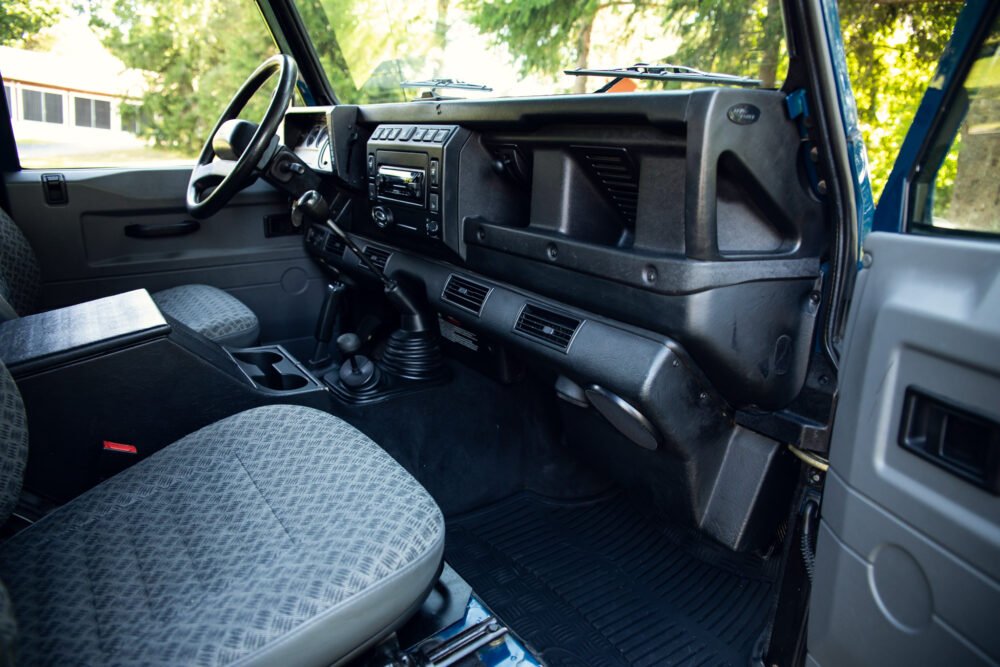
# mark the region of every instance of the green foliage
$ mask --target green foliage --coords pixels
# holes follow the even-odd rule
[[[56,0],[1,0],[0,5],[0,45],[21,45],[32,38],[41,30],[54,24],[62,15],[62,5]]]
[[[628,28],[644,22],[660,23],[666,31],[675,33],[680,39],[680,47],[673,53],[649,53],[642,56],[646,62],[669,61],[702,69],[761,77],[768,88],[775,85],[783,41],[780,0],[636,0],[632,3],[613,0],[587,0],[580,2],[569,0],[466,0],[465,7],[471,12],[471,22],[496,44],[505,46],[516,55],[521,74],[553,75],[570,66],[586,66],[589,46],[587,34],[602,12],[615,12],[625,16],[624,23]]]
[[[208,137],[212,127],[239,86],[264,59],[277,51],[256,6],[247,0],[220,3],[212,0],[92,0],[81,9],[89,13],[91,25],[108,48],[129,67],[145,72],[147,88],[141,99],[142,133],[152,138],[158,146],[194,156]],[[269,95],[266,84],[240,116],[256,122],[262,118]]]
[[[840,0],[841,27],[846,47],[848,67],[857,103],[861,127],[868,153],[873,192],[878,196],[884,187],[917,107],[933,75],[962,5],[956,2],[940,1],[893,3],[874,3],[869,0]],[[957,167],[957,152],[952,152],[939,173],[939,197],[945,201],[949,198]]]
[[[581,2],[574,0],[469,0],[464,4],[471,12],[471,22],[484,34],[489,36],[495,44],[505,44],[515,57],[522,75],[535,73],[554,74],[578,61],[580,32],[592,23],[598,11],[607,6],[596,0],[585,0]]]

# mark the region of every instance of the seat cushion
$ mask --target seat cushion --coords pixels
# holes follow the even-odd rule
[[[345,659],[390,630],[420,602],[435,577],[442,558],[444,527],[439,509],[421,485],[366,436],[336,417],[306,407],[270,406],[246,411],[197,431],[88,492],[0,546],[0,576],[8,588],[19,632],[15,647],[19,664],[181,665],[274,664],[290,665],[329,664]]]
[[[211,340],[232,347],[246,347],[256,345],[260,331],[257,315],[237,298],[222,290],[208,285],[193,284],[180,286],[154,293],[152,297],[161,311]]]

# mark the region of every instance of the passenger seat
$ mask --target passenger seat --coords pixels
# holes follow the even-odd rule
[[[339,418],[310,408],[278,405],[252,409],[200,429],[91,490],[0,544],[0,663],[27,665],[327,665],[347,662],[401,625],[422,603],[441,569],[445,526],[439,508],[418,482],[371,440]],[[17,502],[28,453],[28,435],[21,395],[6,368],[0,363],[0,523],[10,516]]]

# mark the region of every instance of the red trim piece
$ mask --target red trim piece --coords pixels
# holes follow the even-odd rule
[[[137,448],[133,445],[119,443],[105,440],[103,443],[103,450],[132,454],[137,454]]]

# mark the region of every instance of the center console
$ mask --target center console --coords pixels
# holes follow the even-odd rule
[[[164,317],[146,290],[137,290],[0,323],[0,356],[17,382],[27,415],[31,451],[25,477],[25,489],[56,504],[69,500],[112,475],[197,429],[246,409],[274,403],[291,403],[319,408],[329,407],[329,395],[322,385],[279,345],[231,351]]]

